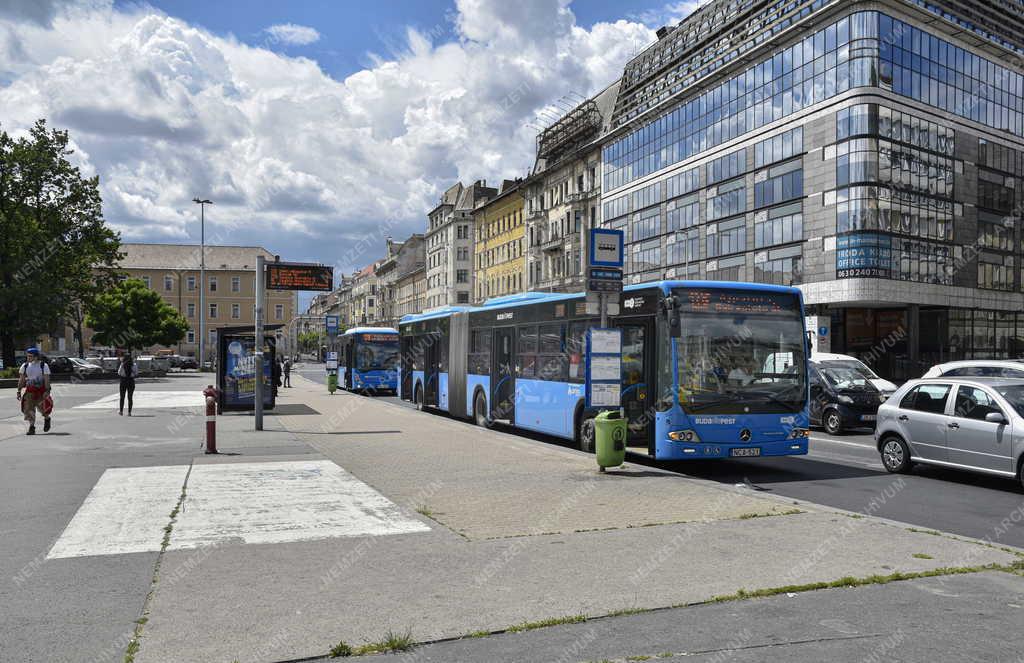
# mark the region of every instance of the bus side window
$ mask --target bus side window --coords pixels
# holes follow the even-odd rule
[[[535,377],[536,369],[538,343],[537,326],[525,326],[517,329],[518,346],[516,355],[517,377]]]

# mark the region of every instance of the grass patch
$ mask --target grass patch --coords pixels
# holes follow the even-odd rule
[[[475,631],[467,634],[462,637],[467,639],[471,638],[481,638],[490,636],[492,632],[485,630],[481,630],[479,631]]]
[[[965,574],[994,570],[1013,572],[1024,568],[1024,561],[1019,560],[1009,565],[996,564],[996,563],[979,566],[961,567],[944,567],[918,572],[896,572],[886,575],[873,575],[861,578],[848,576],[832,581],[803,584],[753,590],[739,589],[736,593],[714,597],[705,603],[715,603],[745,599],[769,597],[785,593],[796,593],[823,589],[844,588],[878,584],[887,584],[891,582],[939,576]],[[682,607],[687,604],[683,604],[675,607]]]
[[[428,518],[434,519],[434,513],[428,506],[424,505],[416,508],[416,512]]]
[[[411,630],[407,630],[404,634],[397,634],[391,631],[387,632],[382,640],[375,642],[365,644],[358,647],[354,650],[354,655],[359,656],[371,654],[411,650],[413,645]]]
[[[908,531],[916,533],[920,533],[927,534],[935,536],[942,536],[941,532],[934,530],[920,529],[912,527],[908,527],[907,530]]]
[[[790,509],[782,512],[775,512],[765,513],[753,512],[741,514],[736,518],[740,520],[755,519],[753,518],[795,515],[805,513],[799,509]]]
[[[913,552],[912,557],[918,559],[923,559],[927,560],[934,559],[931,555],[924,553],[914,553]]]
[[[565,624],[581,623],[587,621],[587,616],[582,614],[578,614],[530,622],[526,622],[508,627],[506,631],[511,633],[527,631],[536,629]]]
[[[630,656],[626,657],[625,661],[645,661],[649,660],[653,658],[652,656],[642,655],[636,655],[634,656]]]
[[[633,615],[645,613],[651,611],[651,609],[639,608],[630,608],[628,609],[624,609],[618,610],[602,616],[607,617],[613,617]]]
[[[354,651],[350,645],[343,641],[339,641],[329,652],[329,656],[333,658],[353,656]]]

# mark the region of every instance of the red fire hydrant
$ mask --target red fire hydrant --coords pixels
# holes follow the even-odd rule
[[[212,385],[208,385],[203,392],[206,403],[206,454],[217,454],[216,443],[216,413],[219,391]]]

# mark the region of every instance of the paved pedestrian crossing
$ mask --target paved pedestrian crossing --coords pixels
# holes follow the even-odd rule
[[[168,550],[187,549],[225,544],[271,544],[344,537],[393,535],[430,531],[429,526],[329,460],[205,464],[193,466],[185,490],[185,498],[170,535]],[[109,469],[103,474],[48,555],[47,559],[159,551],[170,515],[180,499],[188,465]]]
[[[200,391],[150,391],[137,389],[134,393],[133,402],[133,410],[150,409],[205,408],[205,398]],[[105,409],[116,410],[119,406],[119,393],[114,393],[94,401],[75,406],[71,409]]]

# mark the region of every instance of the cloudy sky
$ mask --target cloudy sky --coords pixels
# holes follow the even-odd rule
[[[195,195],[215,201],[207,215],[207,241],[222,244],[260,244],[288,260],[325,262],[347,272],[373,261],[377,253],[351,250],[364,238],[402,237],[424,230],[426,212],[453,181],[483,179],[493,182],[525,174],[532,164],[538,111],[598,91],[620,75],[623,62],[654,39],[653,29],[692,12],[695,0],[667,3],[663,0],[327,0],[157,0],[147,3],[112,0],[0,0],[0,128],[21,133],[39,117],[71,132],[77,162],[87,174],[99,174],[107,219],[127,241],[198,243],[199,225]]]

